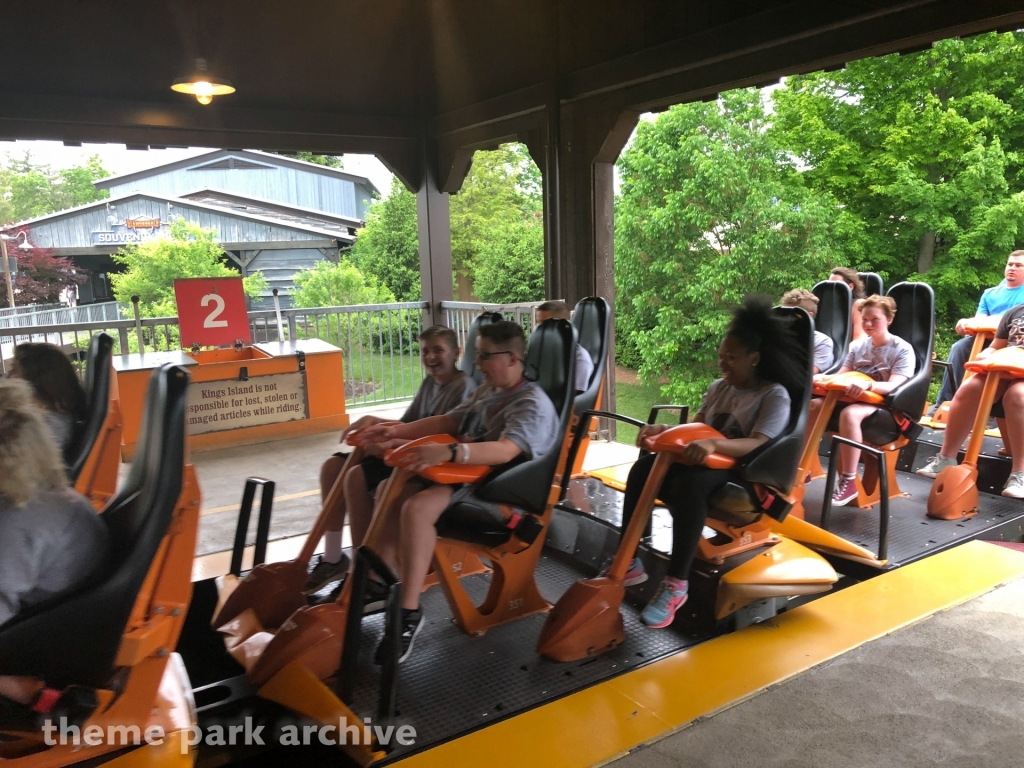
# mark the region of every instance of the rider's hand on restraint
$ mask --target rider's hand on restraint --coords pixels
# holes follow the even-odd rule
[[[349,434],[375,425],[381,423],[383,419],[371,415],[367,415],[362,417],[355,422],[349,425],[341,434],[339,442],[344,443]]]
[[[647,437],[652,437],[668,429],[670,425],[658,424],[650,424],[642,427],[639,432],[636,442],[637,447],[644,447],[643,442]]]
[[[416,472],[429,468],[450,460],[451,456],[451,450],[448,444],[429,443],[409,449],[401,461],[401,466]]]

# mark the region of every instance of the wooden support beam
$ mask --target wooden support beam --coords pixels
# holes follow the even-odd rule
[[[424,141],[423,158],[424,177],[417,194],[418,239],[419,245],[422,298],[429,303],[428,313],[431,324],[444,324],[444,315],[439,303],[453,300],[453,278],[449,202],[449,195],[440,188],[435,162],[428,154],[428,144]]]

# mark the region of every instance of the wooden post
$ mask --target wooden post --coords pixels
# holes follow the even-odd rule
[[[419,245],[422,298],[431,305],[427,311],[430,324],[444,324],[444,313],[441,308],[441,302],[453,300],[453,279],[449,203],[449,194],[440,190],[436,165],[429,157],[425,157],[422,181],[417,192],[418,239]]]

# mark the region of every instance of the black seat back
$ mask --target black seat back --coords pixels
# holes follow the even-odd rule
[[[809,406],[812,393],[813,351],[813,322],[807,312],[797,307],[775,307],[772,311],[782,317],[789,323],[807,352],[806,370],[802,371],[799,379],[801,386],[789,389],[791,408],[789,423],[783,432],[754,451],[744,463],[740,474],[747,482],[761,484],[787,495],[793,489],[806,431]]]
[[[884,295],[884,284],[881,276],[873,272],[857,272],[864,286],[865,296],[878,295]]]
[[[822,281],[815,285],[812,291],[819,301],[814,322],[815,329],[829,337],[833,344],[833,365],[820,373],[830,374],[837,372],[841,367],[847,355],[852,333],[851,311],[852,307],[852,293],[846,282],[836,281]]]
[[[114,671],[114,661],[135,602],[170,525],[181,489],[185,460],[185,408],[189,376],[184,368],[168,365],[154,372],[148,389],[138,447],[126,482],[100,515],[109,530],[111,545],[108,567],[89,587],[21,613],[0,629],[0,670],[3,674],[32,676],[43,680],[51,687],[60,689],[73,684],[95,687],[106,685]]]
[[[897,309],[895,317],[889,328],[890,333],[906,340],[913,348],[915,356],[915,373],[909,380],[896,388],[886,399],[887,406],[916,420],[922,416],[930,385],[932,357],[934,338],[934,294],[930,286],[922,282],[901,282],[892,287],[887,294],[896,301]]]
[[[92,337],[89,344],[84,383],[88,410],[86,419],[78,428],[74,437],[65,450],[64,458],[68,471],[69,479],[72,484],[76,482],[98,438],[106,420],[109,407],[111,363],[113,340],[108,334],[100,332]]]
[[[608,344],[610,339],[611,313],[608,302],[603,298],[595,296],[582,299],[573,310],[572,324],[577,333],[578,342],[589,354],[595,366],[586,390],[576,395],[574,408],[577,414],[595,408],[598,395],[605,372],[608,354]]]
[[[536,373],[536,380],[552,401],[559,420],[557,437],[547,452],[515,465],[482,484],[477,492],[480,497],[493,502],[508,504],[539,515],[544,512],[561,453],[562,439],[568,428],[573,410],[576,331],[568,321],[550,318],[536,328],[530,338],[526,359],[526,371]]]
[[[478,385],[483,383],[482,373],[476,368],[475,347],[475,342],[481,326],[498,322],[504,319],[500,313],[492,312],[484,312],[474,319],[468,331],[462,357],[461,369],[475,380]]]

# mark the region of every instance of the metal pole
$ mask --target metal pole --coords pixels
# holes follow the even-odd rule
[[[2,250],[3,269],[6,283],[8,297],[9,307],[14,308],[15,304],[13,285],[8,255],[6,239],[0,237],[0,250]]]
[[[139,350],[138,350],[140,354],[144,354],[144,341],[139,304],[141,298],[137,295],[130,296],[133,307],[136,331]],[[124,353],[128,353],[126,349]]]
[[[277,288],[273,288],[273,297],[276,314],[278,333],[278,340],[280,344],[285,340],[283,328],[279,298],[279,293]]]

